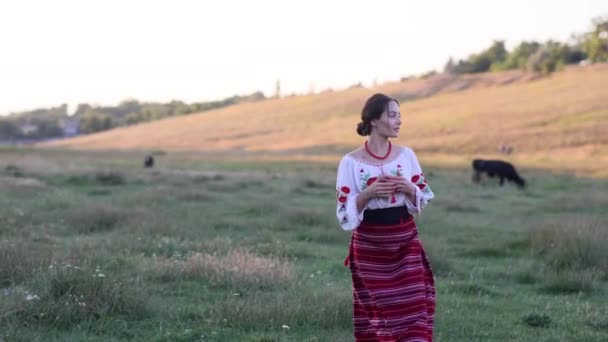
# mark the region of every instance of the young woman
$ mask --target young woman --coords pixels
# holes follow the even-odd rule
[[[434,280],[430,265],[418,236],[417,227],[412,215],[419,214],[434,196],[428,184],[412,149],[393,145],[389,139],[398,137],[401,121],[399,102],[383,94],[375,94],[366,101],[361,114],[362,121],[357,126],[358,134],[368,137],[363,146],[345,155],[340,162],[337,178],[337,217],[342,229],[352,232],[349,254],[344,265],[350,265],[353,285],[353,322],[356,341],[432,341],[435,305]]]

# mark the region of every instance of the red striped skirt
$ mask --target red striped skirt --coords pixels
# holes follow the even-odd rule
[[[430,265],[418,236],[417,227],[412,217],[406,214],[393,224],[370,223],[365,221],[353,232],[348,259],[352,275],[353,289],[353,316],[354,334],[356,341],[425,341],[432,341],[435,305],[435,292],[433,275]]]

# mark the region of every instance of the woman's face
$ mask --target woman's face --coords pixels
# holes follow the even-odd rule
[[[393,138],[398,137],[399,132],[401,123],[401,117],[399,105],[394,101],[389,101],[386,112],[385,110],[379,119],[372,121],[372,126],[374,127],[377,134],[384,137]]]

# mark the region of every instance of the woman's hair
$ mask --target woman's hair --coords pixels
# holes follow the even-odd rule
[[[386,95],[380,93],[376,93],[369,98],[366,102],[361,112],[361,122],[357,126],[357,133],[362,136],[366,136],[370,134],[372,129],[371,122],[372,121],[380,118],[383,112],[388,109],[389,102],[394,101],[398,104],[400,103],[397,100]]]

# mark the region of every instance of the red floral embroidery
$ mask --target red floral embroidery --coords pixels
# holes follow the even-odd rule
[[[350,192],[350,188],[347,186],[342,186],[337,192],[337,201],[340,203],[342,203],[342,207],[344,207],[344,204],[347,200],[347,196]]]
[[[425,192],[431,191],[430,190],[428,187],[427,181],[423,174],[421,172],[419,175],[415,175],[411,177],[412,183],[413,183],[421,190]]]
[[[367,182],[367,186],[369,186],[374,183],[377,179],[377,177],[372,177],[368,179]]]

